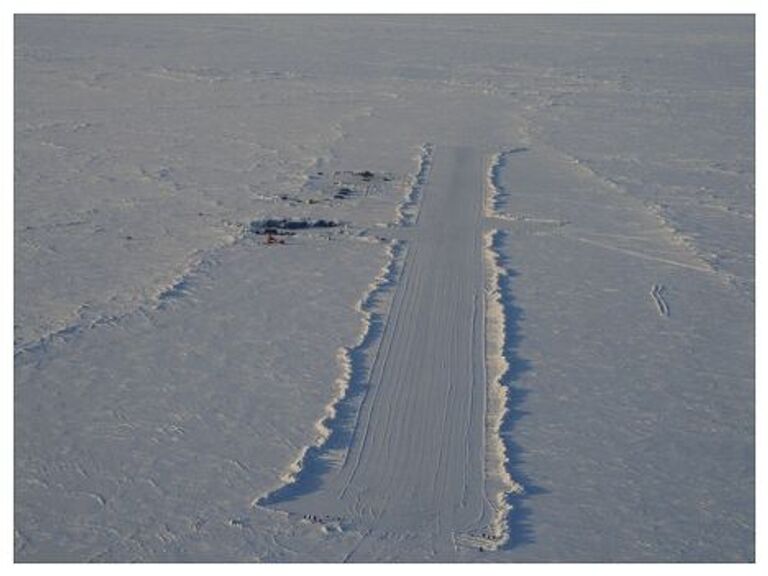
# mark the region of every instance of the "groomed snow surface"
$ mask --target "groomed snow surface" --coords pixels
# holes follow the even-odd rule
[[[18,562],[71,561],[369,562],[373,561],[492,562],[596,561],[705,562],[754,561],[754,18],[738,16],[502,17],[17,16],[15,22],[15,557]]]

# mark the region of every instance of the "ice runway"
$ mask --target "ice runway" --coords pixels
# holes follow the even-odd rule
[[[300,515],[338,516],[370,533],[370,538],[378,541],[376,550],[359,548],[369,558],[384,559],[415,538],[428,544],[422,550],[425,560],[454,547],[458,535],[486,530],[494,511],[485,487],[485,420],[486,388],[484,346],[484,289],[483,252],[484,157],[476,148],[438,146],[412,234],[386,325],[371,362],[370,374],[350,445],[340,467],[323,474],[316,489],[302,490],[310,482],[300,474],[296,486],[289,486],[269,499],[271,505]],[[313,474],[311,465],[304,474]]]
[[[135,16],[19,15],[14,22],[14,545],[16,561],[273,562],[408,560],[500,562],[611,561],[753,561],[755,540],[754,16]]]

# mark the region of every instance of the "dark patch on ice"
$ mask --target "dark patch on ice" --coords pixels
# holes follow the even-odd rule
[[[370,169],[358,170],[317,171],[307,176],[307,181],[304,187],[305,192],[316,194],[322,194],[326,199],[340,200],[377,195],[390,191],[395,177],[388,173],[374,171]]]
[[[233,518],[229,520],[229,525],[236,528],[250,528],[251,524],[249,518]]]
[[[168,168],[164,167],[157,171],[157,177],[160,179],[166,180],[171,178],[172,174],[171,170]]]
[[[334,195],[334,199],[347,199],[357,194],[355,191],[351,189],[346,187],[342,187]]]
[[[279,234],[284,231],[293,231],[311,229],[324,229],[333,228],[341,226],[340,222],[334,220],[322,219],[298,218],[269,218],[252,221],[250,224],[250,231],[254,234]]]

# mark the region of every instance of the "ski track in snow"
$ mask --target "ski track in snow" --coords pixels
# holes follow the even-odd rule
[[[665,285],[653,284],[650,291],[650,295],[657,309],[660,316],[664,317],[668,317],[670,314],[668,305],[663,295],[665,289]]]

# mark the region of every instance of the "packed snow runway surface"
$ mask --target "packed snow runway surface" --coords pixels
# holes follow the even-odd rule
[[[482,264],[483,157],[471,148],[443,148],[438,145],[412,235],[407,246],[387,322],[371,359],[365,394],[338,469],[323,475],[317,462],[308,462],[308,469],[299,474],[296,482],[265,498],[266,503],[299,515],[310,513],[321,518],[339,518],[365,530],[369,540],[348,558],[387,559],[422,559],[437,558],[454,549],[457,536],[472,532],[489,532],[493,511],[484,481],[485,442],[484,433],[485,382],[484,341],[484,279]]]
[[[754,20],[746,17],[22,17],[16,18],[15,201],[15,546],[17,561],[749,561],[754,559]]]

